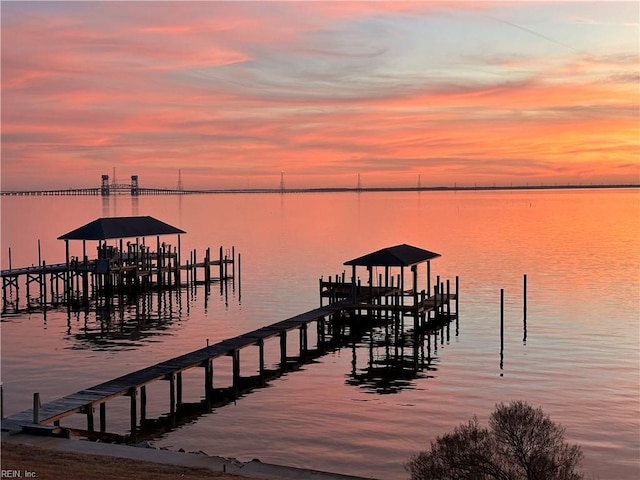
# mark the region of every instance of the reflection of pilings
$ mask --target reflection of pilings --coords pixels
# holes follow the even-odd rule
[[[355,367],[357,363],[356,349],[352,350],[352,363],[351,374],[345,383],[366,389],[376,393],[387,394],[396,393],[406,388],[414,388],[416,379],[432,377],[429,372],[437,369],[433,363],[435,357],[432,353],[432,342],[436,356],[439,340],[444,343],[445,331],[449,342],[449,321],[428,330],[414,331],[408,330],[403,332],[399,335],[394,331],[399,325],[395,322],[374,328],[371,332],[369,340],[366,344],[368,348],[368,362],[366,367],[358,371]]]

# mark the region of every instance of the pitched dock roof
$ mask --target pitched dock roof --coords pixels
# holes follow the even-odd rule
[[[375,266],[406,267],[425,262],[441,256],[440,254],[409,245],[405,244],[384,248],[358,258],[344,262],[344,265],[361,266],[365,266],[370,267]]]
[[[186,232],[149,216],[138,216],[134,217],[115,217],[99,218],[72,231],[58,237],[59,240],[103,240],[117,238],[128,238],[186,233]]]

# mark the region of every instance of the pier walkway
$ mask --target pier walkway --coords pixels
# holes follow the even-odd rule
[[[260,377],[265,376],[264,341],[273,337],[280,337],[281,369],[286,370],[287,358],[287,331],[300,330],[300,357],[304,356],[307,349],[307,326],[313,322],[324,322],[325,317],[362,310],[366,311],[387,310],[402,312],[426,313],[448,305],[450,301],[457,298],[456,294],[436,295],[424,298],[417,305],[399,305],[378,303],[383,298],[397,298],[398,289],[375,287],[373,291],[373,298],[368,295],[359,297],[356,301],[343,300],[311,310],[287,319],[156,364],[63,397],[40,406],[38,397],[34,396],[34,407],[2,419],[2,430],[22,430],[30,432],[55,433],[59,430],[59,420],[76,413],[87,414],[87,432],[94,432],[93,408],[98,404],[100,412],[100,432],[106,432],[106,415],[105,402],[119,396],[131,396],[131,432],[136,432],[138,416],[138,406],[137,397],[140,392],[140,417],[144,419],[146,397],[145,386],[157,380],[170,380],[170,415],[174,415],[181,402],[181,372],[197,367],[205,367],[205,398],[209,398],[213,388],[212,374],[213,370],[212,361],[217,357],[232,356],[234,385],[240,381],[239,351],[246,347],[258,345],[260,349],[259,366]],[[406,295],[413,292],[400,292]],[[456,316],[447,313],[449,318]],[[325,339],[319,338],[319,343]]]

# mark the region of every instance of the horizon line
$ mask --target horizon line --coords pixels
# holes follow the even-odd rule
[[[144,195],[179,194],[269,193],[316,193],[367,192],[438,191],[479,191],[512,190],[539,190],[562,189],[599,189],[640,188],[640,183],[610,184],[595,184],[518,185],[468,186],[435,186],[393,187],[389,186],[375,187],[319,187],[297,188],[240,188],[218,189],[180,189],[145,187],[138,187],[137,191]],[[0,196],[35,196],[58,195],[100,195],[101,187],[91,187],[87,188],[46,189],[30,190],[0,190]],[[126,193],[121,191],[113,195]]]

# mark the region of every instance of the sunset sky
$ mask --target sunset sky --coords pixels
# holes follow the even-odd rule
[[[176,188],[180,169],[184,188],[278,188],[283,171],[286,187],[356,186],[359,174],[362,186],[416,186],[419,178],[423,186],[582,183],[638,183],[640,179],[639,2],[624,2],[315,2],[56,2],[2,1],[2,132],[1,185],[3,190],[99,186],[101,174],[115,174],[120,182],[139,174],[141,186]]]

